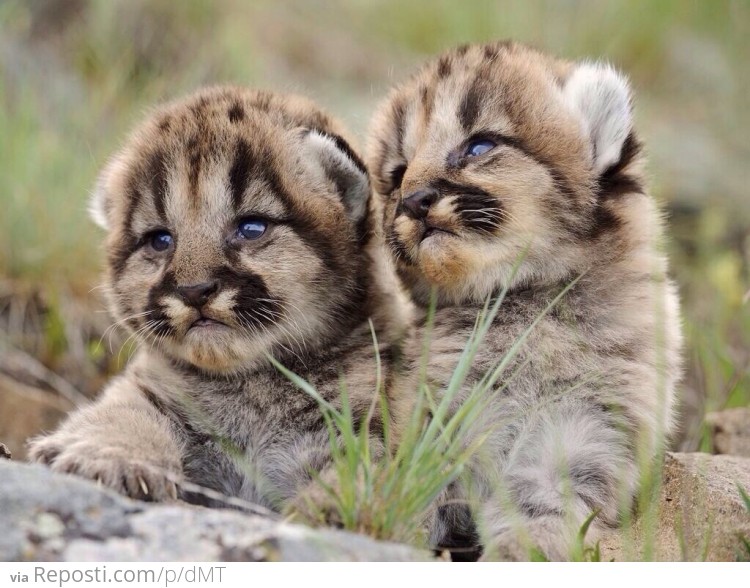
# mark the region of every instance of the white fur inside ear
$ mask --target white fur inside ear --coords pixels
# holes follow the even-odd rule
[[[632,128],[631,92],[626,78],[609,65],[596,63],[587,63],[579,66],[573,71],[566,83],[563,91],[566,101],[580,116],[592,143],[593,162],[596,173],[600,174],[620,160],[623,146]]]
[[[357,160],[350,151],[350,147],[340,138],[311,129],[306,135],[305,141],[309,150],[314,153],[320,163],[328,178],[333,181],[339,191],[344,205],[351,219],[356,222],[364,216],[367,210],[367,204],[370,194],[370,183],[368,175],[361,162]]]
[[[97,225],[103,229],[107,230],[109,227],[107,215],[107,196],[103,184],[100,180],[95,189],[89,202],[88,210],[91,217]]]

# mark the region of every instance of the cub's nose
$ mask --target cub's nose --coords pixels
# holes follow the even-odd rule
[[[177,292],[184,302],[188,305],[199,309],[204,306],[219,289],[219,281],[216,280],[195,285],[177,287]]]
[[[423,189],[413,193],[404,199],[402,203],[404,209],[407,215],[417,220],[424,219],[427,215],[431,206],[437,201],[438,197],[437,191],[433,189]]]

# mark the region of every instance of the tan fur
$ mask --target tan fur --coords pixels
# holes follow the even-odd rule
[[[510,546],[527,536],[553,558],[565,558],[576,529],[594,508],[600,510],[596,526],[614,525],[636,489],[638,467],[658,452],[673,427],[672,414],[681,340],[676,289],[669,279],[662,244],[662,218],[652,198],[646,194],[640,145],[631,126],[630,98],[624,78],[606,66],[573,64],[511,42],[461,47],[429,62],[410,80],[395,88],[373,118],[368,148],[370,169],[384,205],[385,230],[400,276],[417,301],[426,304],[433,287],[439,297],[428,373],[438,385],[447,383],[484,301],[507,288],[507,295],[475,361],[463,395],[507,354],[514,343],[568,283],[579,280],[556,307],[542,318],[508,366],[500,382],[510,379],[501,395],[490,400],[478,430],[491,432],[471,477],[475,516],[496,554],[519,553]],[[465,515],[445,506],[432,532],[435,542],[450,542],[450,535],[469,535]],[[467,488],[455,487],[446,501],[466,499]]]
[[[410,328],[410,308],[390,267],[377,224],[380,204],[371,198],[367,171],[345,142],[340,125],[306,99],[238,88],[205,89],[183,100],[156,109],[133,134],[104,170],[92,206],[95,219],[107,229],[108,279],[112,312],[138,342],[139,351],[121,376],[113,380],[96,403],[73,414],[56,433],[31,443],[31,456],[57,470],[88,476],[133,497],[164,501],[178,496],[210,505],[216,501],[193,491],[195,485],[276,509],[305,504],[304,496],[322,497],[312,480],[317,471],[330,478],[329,432],[317,403],[270,365],[269,355],[311,383],[328,403],[340,404],[340,376],[345,378],[353,414],[360,424],[372,413],[378,376],[369,320],[378,337],[387,392],[396,405],[409,383],[396,359]],[[247,218],[266,223],[265,233],[251,239],[239,230]],[[382,451],[380,411],[372,415],[373,452]],[[191,302],[186,292],[214,284],[201,302]],[[171,234],[171,245],[160,251],[156,235]]]

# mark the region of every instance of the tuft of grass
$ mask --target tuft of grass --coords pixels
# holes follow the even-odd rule
[[[487,305],[479,316],[449,385],[439,399],[431,389],[422,369],[413,412],[398,440],[392,439],[391,420],[385,394],[376,334],[372,329],[378,376],[370,413],[359,428],[349,405],[345,381],[341,384],[340,407],[336,407],[321,396],[312,385],[270,357],[276,368],[298,387],[316,400],[328,427],[331,453],[337,480],[335,488],[319,480],[336,505],[337,516],[345,529],[379,538],[426,546],[426,524],[438,496],[461,476],[469,461],[483,442],[483,438],[471,436],[472,427],[481,412],[482,401],[480,389],[475,390],[457,410],[451,411],[452,405],[465,380],[474,357],[504,297],[504,291],[492,306]],[[374,451],[370,434],[370,421],[376,409],[380,410],[384,425],[385,452]],[[431,326],[434,315],[433,302],[427,324]],[[426,338],[425,349],[430,344]],[[430,418],[424,419],[429,410]]]
[[[477,429],[480,418],[488,405],[499,397],[518,371],[507,376],[506,370],[534,328],[576,283],[577,278],[565,287],[515,341],[506,355],[499,360],[456,406],[459,393],[463,390],[473,361],[506,295],[507,287],[492,301],[488,300],[479,315],[450,380],[444,390],[434,391],[427,380],[425,369],[421,370],[414,408],[404,431],[395,440],[389,426],[390,416],[383,388],[377,338],[373,330],[373,341],[378,372],[377,384],[369,416],[360,428],[350,408],[345,382],[341,384],[340,406],[335,406],[321,396],[313,386],[271,357],[272,364],[300,389],[316,400],[329,430],[330,448],[337,480],[335,486],[318,479],[335,505],[337,519],[345,529],[384,539],[426,546],[426,524],[434,510],[437,499],[450,485],[461,478],[470,462],[479,452],[489,432]],[[380,409],[384,424],[385,452],[373,451],[369,425],[375,409]],[[428,316],[422,361],[424,369],[435,309],[434,296]],[[324,521],[327,513],[320,512],[319,520]]]
[[[586,545],[585,539],[591,525],[599,514],[600,510],[595,508],[584,521],[577,532],[576,539],[571,556],[572,561],[581,561],[600,562],[601,560],[600,542],[598,542],[592,547]]]

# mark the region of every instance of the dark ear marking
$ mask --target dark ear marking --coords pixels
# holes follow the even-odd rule
[[[353,162],[360,172],[366,175],[368,174],[367,168],[362,160],[358,155],[342,137],[333,133],[324,132],[318,130],[317,132],[321,135],[330,139],[335,143],[337,148],[346,154],[349,159]]]
[[[624,143],[619,161],[608,168],[605,171],[599,179],[599,195],[600,199],[605,199],[614,198],[629,193],[638,193],[643,192],[643,187],[641,183],[638,179],[627,173],[627,169],[639,155],[642,148],[641,144],[632,132],[628,136]]]
[[[619,198],[627,194],[643,193],[644,188],[639,179],[635,176],[628,173],[628,168],[638,157],[643,146],[632,131],[624,142],[620,160],[606,169],[599,179],[598,184],[598,200],[588,238],[594,240],[605,234],[617,231],[622,225],[621,219],[609,208],[608,201]]]
[[[316,130],[304,129],[305,144],[317,160],[328,180],[334,184],[349,217],[353,222],[358,223],[367,216],[367,208],[371,190],[369,174],[363,162],[343,138],[335,134]]]
[[[601,177],[611,177],[621,173],[635,158],[642,151],[642,145],[635,136],[635,135],[632,131],[627,137],[624,143],[619,160],[604,171]]]

